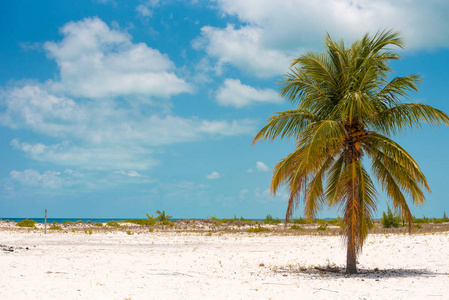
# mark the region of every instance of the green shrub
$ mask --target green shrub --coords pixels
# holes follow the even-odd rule
[[[17,226],[22,227],[26,227],[35,228],[35,223],[37,223],[33,220],[31,220],[27,219],[23,220],[17,223]]]
[[[110,221],[105,224],[108,226],[112,227],[116,227],[118,228],[122,226],[117,222],[115,221]]]
[[[136,224],[144,226],[151,226],[156,224],[156,219],[151,216],[150,215],[150,219],[130,219],[123,221],[126,222]]]
[[[413,223],[420,224],[426,224],[430,223],[430,219],[424,216],[422,217],[424,218],[417,218],[413,217]]]
[[[443,215],[442,221],[445,222],[449,222],[449,219],[446,214],[444,210]]]
[[[159,215],[156,218],[156,220],[161,222],[165,225],[167,225],[169,224],[169,220],[172,216],[165,213],[165,210],[162,211],[162,212],[159,210],[158,209],[155,213]],[[148,214],[147,215],[148,217]]]
[[[266,232],[268,232],[272,231],[268,228],[262,227],[258,227],[254,228],[251,228],[246,231],[252,233]]]
[[[278,218],[274,218],[269,214],[267,214],[265,219],[262,221],[266,224],[277,224],[281,223],[281,220]]]
[[[295,224],[305,224],[307,223],[305,219],[301,218],[297,219],[294,219],[293,222]]]
[[[295,230],[302,230],[304,229],[300,226],[295,224],[291,226],[290,229]]]
[[[95,223],[94,226],[101,227],[105,226],[102,224],[104,223]]]
[[[328,226],[325,224],[321,224],[318,228],[317,226],[317,231],[324,231],[328,229]]]
[[[343,221],[341,217],[339,216],[336,218],[332,219],[327,222],[330,224],[336,226],[343,227]]]
[[[67,225],[69,225],[73,223],[70,221],[65,221],[61,223]]]
[[[223,219],[219,219],[215,214],[214,216],[209,216],[209,218],[207,218],[215,223],[215,225],[219,225],[222,224],[228,220]]]
[[[134,233],[128,230],[126,233],[128,235],[133,235]]]
[[[387,212],[388,213],[383,212],[383,216],[381,220],[381,225],[382,223],[383,228],[398,228],[402,222],[402,218],[392,212],[391,208],[388,205]]]
[[[54,225],[48,228],[50,230],[63,230],[60,226]]]
[[[320,225],[327,225],[329,221],[322,219],[315,219],[314,222]]]

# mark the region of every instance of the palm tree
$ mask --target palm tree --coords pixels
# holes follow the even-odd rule
[[[344,213],[344,233],[347,244],[347,273],[356,273],[356,257],[361,250],[376,206],[377,194],[373,181],[364,164],[368,161],[371,166],[372,174],[379,182],[397,212],[408,222],[410,231],[413,219],[405,196],[410,196],[414,204],[419,205],[425,201],[423,189],[430,191],[427,181],[415,160],[390,137],[413,127],[421,127],[422,122],[434,126],[443,123],[449,126],[449,118],[447,114],[428,105],[401,101],[411,91],[416,91],[421,76],[411,75],[389,79],[392,70],[388,66],[389,61],[402,58],[389,47],[403,48],[403,42],[398,32],[383,30],[372,36],[368,34],[347,48],[344,42],[334,42],[328,34],[325,40],[326,52],[308,52],[293,61],[290,71],[280,83],[281,95],[297,107],[293,109],[277,113],[269,119],[266,125],[255,137],[253,143],[263,140],[273,140],[278,137],[295,139],[296,147],[293,152],[275,164],[270,190],[275,194],[279,187],[285,183],[290,194],[286,216],[286,220],[290,219],[297,206],[303,201],[306,219],[313,220],[321,207],[326,204],[339,207]]]

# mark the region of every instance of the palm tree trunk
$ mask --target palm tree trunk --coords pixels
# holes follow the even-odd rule
[[[356,169],[356,161],[352,158],[351,168],[352,172],[352,176],[349,189],[351,193],[348,200],[347,207],[345,214],[345,218],[347,222],[347,260],[346,273],[353,274],[357,273],[356,264],[356,245],[357,241],[356,236],[359,229],[359,223],[358,219],[359,211],[359,200],[357,196],[358,194],[358,181]]]
[[[347,250],[347,256],[346,273],[351,274],[355,274],[357,273],[356,262],[356,250],[355,245],[350,232],[350,236],[348,237]]]

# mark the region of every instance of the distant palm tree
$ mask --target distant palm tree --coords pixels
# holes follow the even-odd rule
[[[388,46],[403,47],[403,42],[398,32],[383,30],[372,36],[367,34],[347,48],[343,42],[334,42],[328,34],[325,40],[326,52],[308,52],[293,61],[290,71],[280,83],[281,95],[295,105],[294,109],[278,113],[269,119],[266,125],[256,136],[253,142],[288,137],[296,139],[296,149],[276,164],[270,188],[274,194],[283,182],[287,184],[290,196],[285,220],[291,219],[294,210],[302,199],[307,219],[312,221],[321,207],[326,204],[342,207],[344,214],[344,232],[347,243],[347,273],[356,273],[356,259],[366,237],[373,213],[376,209],[376,189],[363,163],[369,158],[372,172],[392,202],[394,208],[407,221],[411,230],[413,220],[405,195],[410,196],[414,204],[420,205],[426,200],[422,188],[430,192],[428,184],[417,163],[407,152],[389,137],[425,122],[433,126],[443,123],[449,126],[449,118],[447,114],[428,105],[417,103],[401,103],[409,91],[417,91],[418,75],[388,78],[392,71],[388,66],[389,61],[402,58]]]

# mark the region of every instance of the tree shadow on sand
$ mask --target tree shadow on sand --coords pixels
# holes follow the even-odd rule
[[[283,276],[306,275],[314,277],[343,278],[361,278],[374,279],[397,278],[424,277],[435,277],[441,275],[448,275],[444,273],[433,272],[425,269],[406,269],[398,268],[380,269],[376,268],[372,269],[359,268],[357,274],[346,274],[346,268],[333,265],[331,266],[325,266],[294,267],[283,267],[271,268],[275,273],[282,274]]]

